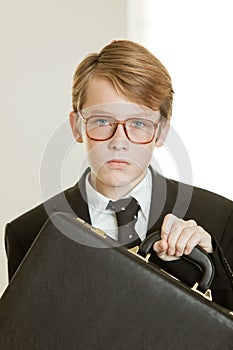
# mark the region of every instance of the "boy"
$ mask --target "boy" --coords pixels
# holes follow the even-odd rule
[[[154,244],[151,260],[190,285],[196,280],[200,278],[198,270],[185,264],[180,257],[184,254],[189,254],[197,244],[212,256],[216,271],[212,287],[213,300],[226,307],[233,309],[233,295],[232,272],[229,264],[233,265],[232,251],[233,243],[233,227],[232,202],[226,199],[206,191],[185,185],[183,195],[178,197],[179,183],[162,177],[149,166],[154,148],[162,145],[169,130],[169,122],[172,112],[173,90],[170,76],[161,62],[142,46],[127,40],[117,40],[104,47],[100,53],[87,56],[79,65],[74,75],[73,90],[73,110],[70,114],[70,123],[76,142],[84,143],[90,167],[85,172],[75,186],[65,191],[65,197],[73,213],[96,227],[103,229],[109,236],[123,244],[130,246],[143,239],[151,232],[161,228],[161,240]],[[62,195],[58,195],[15,220],[6,226],[6,245],[10,279],[27,252],[48,216],[51,212],[64,210],[64,201]],[[128,210],[129,205],[132,216],[127,223],[120,223],[119,212]],[[127,203],[117,208],[115,200],[126,198]],[[185,193],[189,193],[193,190],[192,198],[185,200]],[[122,226],[130,226],[130,231],[122,230]],[[228,265],[225,256],[230,260]]]

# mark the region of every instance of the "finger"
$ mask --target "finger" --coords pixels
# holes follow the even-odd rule
[[[167,242],[164,240],[159,240],[161,241],[156,241],[158,242],[154,243],[153,248],[155,252],[159,254],[164,253],[166,253],[167,249],[168,245],[167,247]]]
[[[211,237],[202,227],[198,226],[194,234],[190,236],[189,240],[187,242],[186,247],[184,251],[184,254],[190,254],[193,249],[196,245],[198,245],[202,248],[208,253],[212,253],[213,252],[212,239]]]
[[[179,259],[179,257],[172,256],[172,257],[167,255],[167,242],[164,240],[160,240],[154,244],[153,248],[157,256],[161,259],[165,261],[173,261]]]
[[[198,232],[198,228],[197,226],[193,226],[183,228],[175,244],[175,250],[174,254],[177,256],[180,256],[184,254],[187,254],[187,251],[191,251],[197,245],[199,240],[200,240],[200,236]]]
[[[187,255],[189,255],[196,246],[197,246],[200,239],[200,234],[199,236],[198,232],[195,232],[190,238],[187,242],[186,246],[184,250],[184,254]]]
[[[195,231],[197,227],[196,223],[192,220],[186,221],[180,219],[180,220],[176,222],[173,226],[170,234],[168,238],[168,254],[170,255],[174,255],[181,256],[184,252],[185,247],[187,242],[191,236]]]
[[[162,240],[164,238],[168,239],[167,238],[170,233],[172,229],[172,228],[176,222],[180,220],[174,215],[170,213],[171,214],[167,214],[164,219],[163,222],[161,229],[161,236]]]

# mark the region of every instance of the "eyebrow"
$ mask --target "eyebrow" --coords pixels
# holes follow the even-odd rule
[[[91,109],[88,108],[87,107],[86,112],[84,108],[83,112],[87,117],[92,115],[93,114],[112,117],[116,119],[120,116],[119,115],[123,114],[125,118],[139,118],[148,119],[148,117],[151,121],[151,117],[154,116],[160,117],[160,113],[159,110],[155,111],[151,110],[147,108],[143,108],[139,110],[133,111],[132,110],[127,113],[123,110],[122,112],[118,111],[105,110],[98,108],[98,106],[96,106],[96,108]],[[158,112],[158,116],[156,115]]]
[[[88,113],[93,113],[106,114],[110,114],[113,112],[100,110],[99,109],[95,109],[93,110],[92,110]]]
[[[87,112],[86,113],[90,114],[94,114],[109,115],[117,116],[117,114],[121,114],[121,112],[120,112],[114,113],[116,112],[103,110],[97,109],[95,109]],[[143,115],[148,116],[149,116],[149,113],[144,113],[144,111],[135,111],[127,113],[126,113],[122,112],[123,113],[126,115],[124,116],[139,116],[139,117]],[[85,113],[85,111],[86,110],[82,111]]]

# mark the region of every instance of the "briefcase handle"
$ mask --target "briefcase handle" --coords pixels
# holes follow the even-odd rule
[[[199,289],[202,293],[208,291],[212,283],[214,277],[215,271],[214,265],[209,255],[200,247],[196,246],[189,255],[182,255],[181,258],[182,259],[190,262],[199,265],[202,271],[202,276],[198,286]],[[161,240],[160,231],[156,231],[147,236],[144,241],[140,244],[139,249],[137,253],[138,254],[144,257],[149,253],[151,249],[155,242]]]

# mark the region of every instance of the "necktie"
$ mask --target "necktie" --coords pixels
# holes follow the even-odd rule
[[[116,212],[116,216],[118,227],[118,240],[121,244],[131,248],[140,243],[140,239],[135,230],[135,225],[138,216],[138,212],[140,207],[138,203],[135,199],[131,197],[131,198],[122,199],[117,201],[112,201],[110,200],[106,209],[111,209]]]

